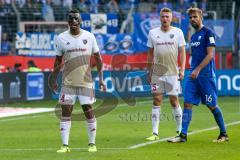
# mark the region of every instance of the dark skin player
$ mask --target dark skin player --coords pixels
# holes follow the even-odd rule
[[[74,36],[80,35],[81,33],[80,26],[81,22],[81,18],[79,13],[72,13],[70,12],[68,16],[68,24],[70,29],[70,33]],[[93,53],[98,71],[99,75],[99,84],[100,88],[104,91],[106,90],[106,87],[103,81],[103,76],[102,67],[103,65],[101,56],[99,52],[95,53]],[[56,93],[57,87],[57,81],[56,83],[57,75],[59,74],[61,67],[60,68],[62,61],[62,56],[56,56],[54,64],[53,79],[53,80],[50,85],[54,92],[55,91]],[[86,104],[81,106],[87,119],[91,119],[94,118],[94,114],[93,113],[91,104]],[[62,116],[65,117],[71,117],[73,108],[73,105],[61,105],[62,111]]]

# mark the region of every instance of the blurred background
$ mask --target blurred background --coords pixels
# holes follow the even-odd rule
[[[150,29],[160,26],[159,15],[161,8],[168,7],[174,11],[173,25],[182,29],[184,33],[186,41],[189,42],[190,38],[194,31],[190,25],[186,11],[190,7],[198,7],[204,11],[204,24],[213,30],[216,35],[216,40],[217,46],[215,58],[216,62],[218,91],[219,95],[228,96],[239,96],[240,90],[240,27],[239,23],[240,17],[240,2],[232,0],[224,0],[220,1],[208,0],[134,0],[0,0],[0,42],[1,46],[0,55],[0,103],[17,101],[51,99],[52,96],[47,84],[48,77],[53,68],[53,64],[55,56],[54,45],[54,40],[57,34],[67,29],[67,14],[70,9],[77,9],[81,12],[82,20],[81,28],[89,31],[95,34],[99,48],[100,47],[104,63],[105,77],[111,76],[108,72],[113,71],[127,71],[138,70],[142,71],[146,69],[147,53],[147,35]],[[190,51],[188,43],[186,47],[187,53],[187,58],[186,67],[189,68],[191,59]],[[105,81],[108,85],[109,92],[113,90],[112,85],[106,77]],[[142,87],[136,88],[142,91],[148,88]],[[126,84],[123,88],[130,88]],[[143,80],[139,85],[144,84]],[[29,72],[38,72],[33,74]]]

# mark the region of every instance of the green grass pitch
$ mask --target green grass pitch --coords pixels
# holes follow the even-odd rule
[[[109,113],[102,116],[97,119],[98,122],[97,137],[96,141],[98,149],[98,153],[87,153],[87,142],[88,144],[86,125],[85,121],[73,121],[70,138],[71,152],[66,154],[57,154],[56,151],[61,145],[59,126],[59,121],[53,113],[46,113],[22,116],[3,118],[0,119],[0,159],[3,160],[96,160],[166,160],[164,159],[173,160],[201,160],[210,160],[214,159],[219,160],[236,160],[240,159],[240,154],[239,150],[240,142],[240,124],[231,125],[227,127],[228,133],[231,140],[227,143],[216,144],[211,141],[216,138],[219,133],[218,129],[208,130],[202,132],[196,133],[196,131],[201,131],[216,126],[211,112],[204,106],[194,107],[193,116],[189,131],[196,134],[189,135],[187,143],[181,144],[171,144],[164,141],[146,145],[145,138],[151,134],[151,125],[150,116],[152,103],[150,99],[138,99],[136,106],[130,107],[122,103],[115,109]],[[240,121],[240,101],[239,97],[219,97],[219,103],[223,112],[226,124]],[[168,101],[164,101],[162,108],[163,115],[160,122],[159,133],[161,139],[173,136],[175,136],[175,123],[172,118],[171,113],[171,109]],[[3,106],[24,107],[54,107],[57,101],[37,101],[22,103],[6,104]],[[130,149],[130,148],[139,144],[143,144],[146,146]],[[80,105],[76,105],[74,109],[80,109]],[[96,102],[95,106],[99,105]]]

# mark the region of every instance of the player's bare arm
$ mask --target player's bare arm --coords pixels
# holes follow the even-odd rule
[[[50,82],[50,86],[52,90],[56,92],[57,88],[57,84],[56,80],[57,82],[57,77],[60,71],[61,67],[62,60],[62,56],[56,56],[54,64],[54,68]]]
[[[147,59],[147,69],[148,73],[147,77],[148,75],[147,79],[148,77],[148,82],[151,83],[152,68],[153,62],[153,56],[154,48],[149,48]]]
[[[103,65],[102,58],[99,52],[95,53],[94,52],[94,57],[96,61],[98,73],[99,73],[99,85],[100,89],[103,89],[101,90],[106,91],[106,87],[103,80],[103,73],[102,69]]]
[[[203,60],[198,66],[191,74],[190,77],[194,79],[197,78],[198,75],[201,70],[208,64],[209,64],[210,61],[214,58],[215,52],[215,47],[213,46],[209,46],[211,47],[207,47],[207,55]]]
[[[186,61],[186,57],[185,46],[180,46],[182,47],[179,47],[180,63],[180,68],[179,75],[179,79],[182,80],[184,79],[185,65]]]

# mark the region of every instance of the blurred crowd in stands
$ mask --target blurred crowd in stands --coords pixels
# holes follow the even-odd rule
[[[213,10],[217,10],[216,5],[217,4],[211,5],[211,3],[215,3],[214,0],[153,0],[0,0],[0,25],[2,25],[2,37],[1,50],[0,55],[10,55],[15,53],[13,45],[15,33],[18,31],[19,21],[65,21],[67,17],[66,16],[67,11],[73,8],[79,9],[81,13],[119,13],[119,25],[126,19],[128,14],[131,9],[134,12],[140,12],[144,13],[151,12],[159,13],[159,12],[163,7],[167,7],[179,12],[185,13],[188,8],[192,6],[199,7],[204,11]],[[220,5],[217,7],[220,8],[220,16],[222,11],[225,17],[226,15]]]
[[[117,12],[117,13],[125,10],[129,10],[133,5],[136,9],[140,8],[144,11],[148,11],[150,10],[154,12],[156,11],[159,12],[163,7],[167,7],[173,9],[177,11],[183,12],[192,5],[197,6],[203,10],[204,11],[206,11],[208,2],[207,1],[209,0],[179,0],[175,1],[167,0],[0,0],[0,6],[5,5],[9,5],[14,4],[18,6],[20,8],[37,8],[42,7],[42,11],[48,11],[52,12],[54,7],[59,6],[57,7],[62,7],[66,9],[77,8],[82,12],[94,13],[105,12]],[[4,10],[7,14],[10,10]],[[144,5],[149,4],[146,6]]]

